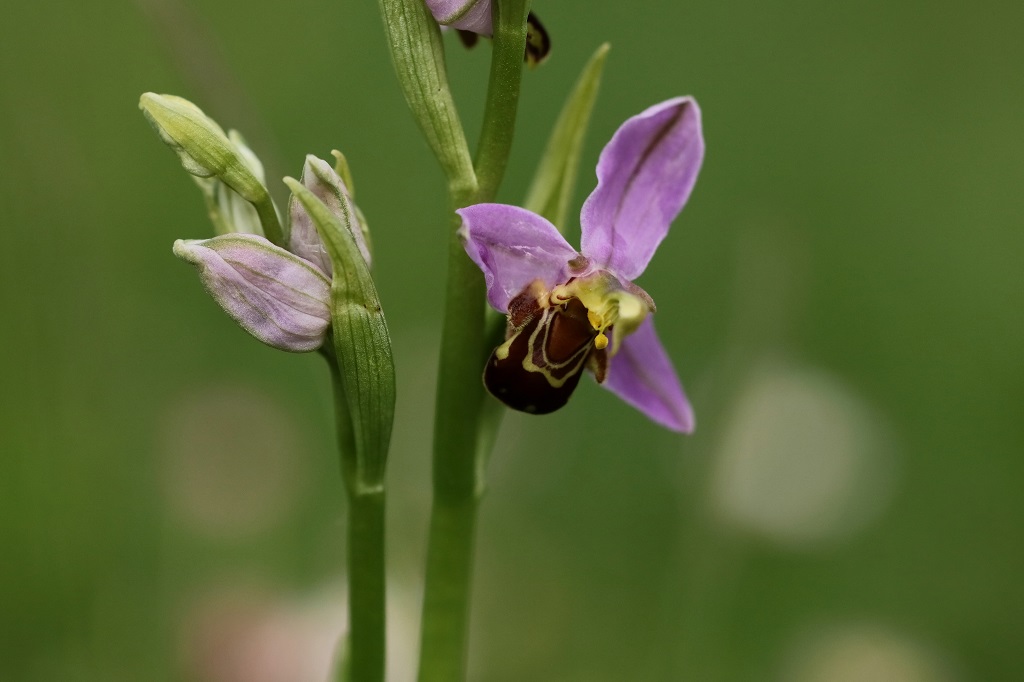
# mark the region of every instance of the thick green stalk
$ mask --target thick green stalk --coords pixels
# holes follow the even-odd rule
[[[482,274],[466,255],[453,229],[449,235],[449,262],[435,420],[433,467],[433,504],[429,540],[423,614],[419,680],[423,682],[458,681],[466,678],[466,658],[474,534],[478,504],[485,488],[482,463],[487,454],[479,449],[482,406],[487,399],[480,378],[485,342],[485,300]],[[494,46],[485,115],[476,162],[477,191],[451,191],[453,209],[493,199],[506,169],[513,136],[522,70],[529,0],[498,0],[494,5]],[[467,186],[449,175],[450,187]]]
[[[439,368],[433,449],[433,482],[435,499],[462,499],[475,496],[482,492],[482,482],[478,481],[474,467],[476,433],[481,404],[485,397],[479,361],[483,340],[485,312],[483,276],[475,264],[468,258],[456,233],[461,220],[453,213],[453,224],[448,237],[448,274]],[[453,197],[453,209],[472,204],[473,199],[464,195]]]
[[[480,377],[484,322],[484,287],[481,273],[466,255],[453,230],[450,237],[447,297],[442,340],[435,421],[433,467],[433,500],[428,548],[421,640],[420,681],[456,681],[465,679],[465,654],[471,568],[476,510],[484,485],[476,464],[478,427],[481,405],[486,398]]]
[[[369,490],[354,483],[357,473],[355,458],[355,435],[346,396],[337,362],[332,351],[323,351],[331,370],[335,404],[337,437],[348,504],[347,565],[349,585],[349,645],[338,650],[347,649],[349,657],[340,673],[344,673],[346,682],[380,682],[384,680],[386,643],[385,504],[384,488]]]
[[[430,539],[424,603],[419,678],[420,682],[458,682],[466,679],[466,652],[475,529],[479,497],[472,495],[464,496],[462,500],[438,499],[435,494],[431,515]]]
[[[385,678],[386,613],[385,532],[385,491],[381,489],[371,492],[357,492],[348,496],[348,545],[349,607],[351,630],[349,671],[352,682],[382,682]]]

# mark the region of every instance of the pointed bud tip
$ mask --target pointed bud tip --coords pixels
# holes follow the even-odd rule
[[[151,114],[155,112],[175,112],[182,113],[182,110],[208,118],[202,110],[190,100],[174,95],[151,92],[145,92],[140,96],[139,105],[140,109]],[[209,121],[220,130],[213,121]]]
[[[334,170],[342,179],[351,198],[355,199],[355,189],[350,167],[349,167],[347,159],[343,153],[336,149],[332,149],[331,154],[335,160]]]
[[[140,96],[139,103],[139,108],[145,110],[155,107],[167,106],[169,96],[163,94],[147,91]]]
[[[190,263],[197,263],[198,259],[196,252],[198,248],[196,245],[200,240],[192,240],[176,239],[172,247],[172,251],[174,255]]]
[[[322,182],[329,182],[331,174],[335,171],[327,162],[313,154],[307,154],[305,160],[305,166],[312,170]],[[306,179],[304,174],[304,180]]]

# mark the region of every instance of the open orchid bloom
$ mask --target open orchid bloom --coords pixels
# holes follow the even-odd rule
[[[598,184],[581,211],[582,243],[578,253],[549,221],[525,209],[499,204],[479,204],[459,210],[463,223],[460,233],[469,256],[484,272],[489,304],[508,315],[507,340],[491,354],[483,377],[488,390],[509,407],[540,415],[563,407],[577,385],[583,369],[591,369],[597,381],[656,422],[676,431],[690,433],[694,426],[693,412],[666,352],[656,334],[651,317],[655,309],[652,298],[632,281],[641,275],[692,191],[704,154],[700,110],[693,98],[683,97],[662,102],[625,121],[602,152],[597,167]]]

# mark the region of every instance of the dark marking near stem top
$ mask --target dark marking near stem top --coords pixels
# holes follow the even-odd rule
[[[550,36],[534,13],[530,12],[527,19],[527,34],[525,54],[524,57],[527,64],[532,68],[537,66],[543,62],[549,55],[551,48]]]
[[[546,30],[535,15],[530,11],[527,20],[527,32],[524,59],[528,66],[532,68],[537,66],[547,58],[551,49],[550,37]],[[471,49],[477,45],[480,36],[476,32],[455,29],[460,40],[467,49]]]

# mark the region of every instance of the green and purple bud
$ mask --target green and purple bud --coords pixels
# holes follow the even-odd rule
[[[204,287],[228,315],[253,336],[269,346],[291,352],[306,352],[316,350],[323,345],[330,322],[330,278],[312,263],[273,244],[260,236],[247,234],[231,234],[204,240],[177,240],[174,245],[174,254],[196,266]]]
[[[308,154],[303,169],[301,183],[333,214],[340,219],[344,216],[351,216],[353,221],[352,236],[366,265],[371,266],[371,254],[369,244],[369,231],[364,217],[352,200],[351,177],[347,164],[340,152],[335,152],[341,174],[323,160]],[[294,193],[289,202],[289,212],[291,223],[289,247],[292,252],[315,264],[330,277],[333,271],[330,255],[307,208]]]
[[[226,234],[207,240],[177,240],[173,253],[197,267],[206,290],[232,318],[257,339],[273,347],[292,352],[307,352],[321,348],[331,325],[331,282],[334,269],[330,254],[306,205],[293,196],[290,205],[292,224],[290,251],[273,244],[258,234],[245,234],[239,229],[229,229]],[[323,160],[308,155],[304,168],[303,188],[318,200],[318,205],[331,220],[348,225],[351,221],[355,227],[353,241],[368,273],[370,255],[366,241],[365,222],[355,207],[340,175]],[[234,228],[253,218],[243,210],[252,207],[246,203],[231,203],[232,199],[242,201],[238,195],[214,178],[209,178],[212,199],[227,197],[226,203],[214,203],[210,216]],[[262,178],[262,168],[253,156],[246,161],[254,173]],[[248,150],[238,136],[231,141]],[[347,175],[347,166],[338,161]]]

